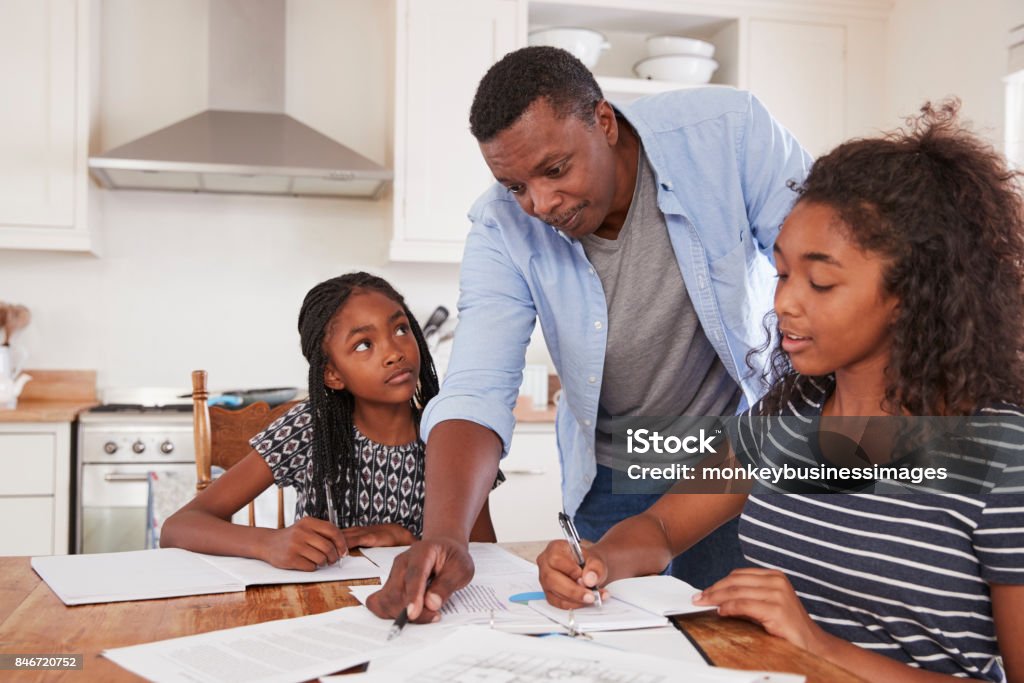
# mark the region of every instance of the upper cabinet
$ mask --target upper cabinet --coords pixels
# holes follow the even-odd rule
[[[466,215],[473,200],[493,181],[469,130],[468,111],[479,80],[493,63],[522,43],[519,0],[397,0],[397,53],[396,57],[394,233],[390,248],[391,260],[406,261],[460,262],[468,223]]]
[[[684,35],[713,43],[718,66],[710,83],[748,89],[817,157],[845,139],[886,127],[881,106],[884,101],[884,47],[889,0],[819,0],[813,4],[794,0],[732,0],[728,2],[688,2],[681,0],[482,0],[470,3],[457,0],[398,0],[396,81],[394,231],[391,247],[392,260],[459,262],[469,225],[466,215],[473,201],[493,181],[468,128],[468,110],[480,76],[503,54],[527,44],[528,31],[555,26],[584,27],[602,32],[610,45],[597,62],[593,72],[609,100],[621,104],[645,95],[686,86],[637,78],[632,67],[647,56],[646,37],[657,34]]]
[[[96,248],[89,229],[87,195],[89,191],[87,168],[90,99],[89,52],[95,44],[90,35],[92,3],[88,0],[5,0],[0,9],[0,90],[7,93],[6,104],[0,108],[0,248],[90,251]]]

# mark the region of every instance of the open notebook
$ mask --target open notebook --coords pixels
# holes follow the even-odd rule
[[[378,567],[363,557],[344,557],[340,563],[310,572],[280,569],[260,560],[245,558],[206,555],[175,548],[111,553],[33,557],[30,565],[66,605],[99,603],[242,591],[251,585],[325,582],[378,577]]]
[[[562,610],[551,605],[544,600],[530,601],[529,606],[543,615],[568,627],[571,620],[574,627],[584,632],[651,628],[667,625],[666,616],[712,610],[716,608],[692,605],[692,597],[700,591],[673,576],[657,575],[624,579],[610,583],[605,586],[610,596],[601,607],[594,605],[572,610]]]

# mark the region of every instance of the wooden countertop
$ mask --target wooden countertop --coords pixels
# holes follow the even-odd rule
[[[96,372],[91,370],[25,370],[33,379],[26,384],[18,401],[17,407],[13,409],[0,409],[0,423],[25,422],[72,422],[83,410],[99,404],[96,394]]]

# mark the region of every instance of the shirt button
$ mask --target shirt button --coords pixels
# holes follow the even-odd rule
[[[601,330],[603,326],[602,322],[600,321],[594,321],[594,326],[596,330]]]
[[[589,419],[585,419],[582,423],[586,426],[590,426],[591,424],[591,420]]]
[[[588,273],[592,275],[595,274],[595,271],[593,267],[589,267],[588,269]]]
[[[597,378],[595,377],[597,376],[592,376],[588,377],[588,382],[592,384],[596,383]]]

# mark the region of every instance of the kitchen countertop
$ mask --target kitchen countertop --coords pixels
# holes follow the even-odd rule
[[[72,422],[80,412],[99,403],[96,394],[96,372],[91,370],[26,370],[25,372],[33,377],[24,387],[15,409],[0,409],[0,423],[27,422]]]

